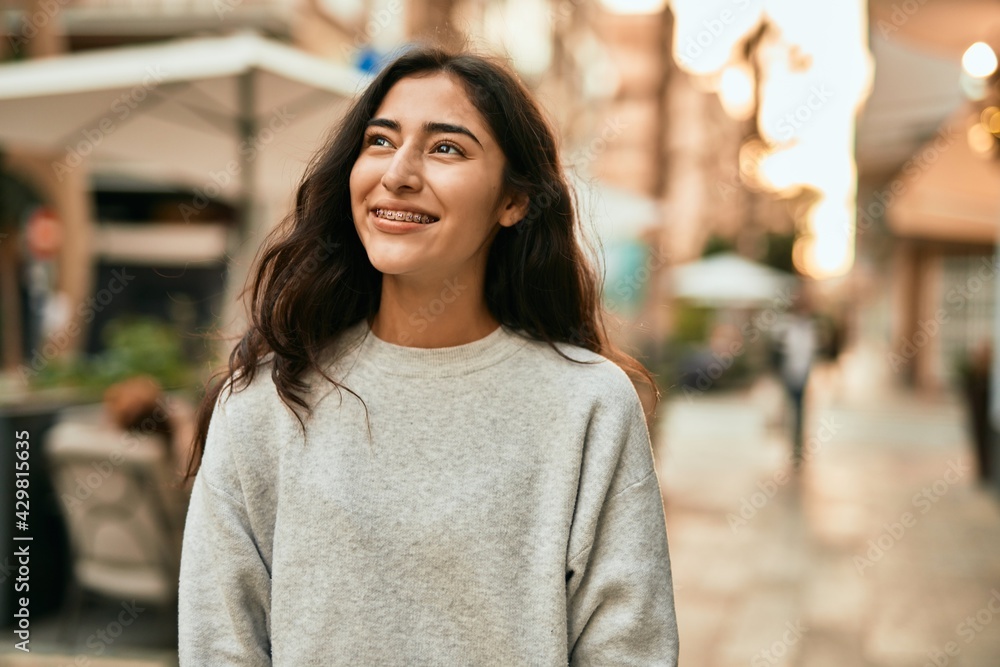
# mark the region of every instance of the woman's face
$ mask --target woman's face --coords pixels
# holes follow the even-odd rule
[[[527,202],[515,203],[510,196],[501,197],[505,157],[477,109],[472,105],[460,83],[447,74],[438,74],[400,79],[389,91],[366,129],[361,150],[350,175],[351,204],[356,228],[373,266],[383,274],[438,279],[469,277],[471,272],[483,271],[490,242],[499,225],[511,226],[523,217]]]

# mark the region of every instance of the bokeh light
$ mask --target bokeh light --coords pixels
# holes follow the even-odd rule
[[[984,42],[976,42],[969,47],[965,52],[962,58],[962,64],[964,71],[974,78],[985,78],[990,76],[996,71],[998,64],[997,55],[991,47]]]

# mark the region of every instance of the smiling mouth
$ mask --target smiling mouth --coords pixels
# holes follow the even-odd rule
[[[387,209],[374,209],[373,211],[376,216],[388,220],[410,222],[422,224],[430,224],[438,221],[439,218],[423,214],[405,211],[399,211]]]

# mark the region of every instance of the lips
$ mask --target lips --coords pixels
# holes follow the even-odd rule
[[[418,212],[401,210],[396,210],[385,208],[374,208],[373,213],[378,217],[389,220],[425,224],[431,224],[438,221],[439,218]]]

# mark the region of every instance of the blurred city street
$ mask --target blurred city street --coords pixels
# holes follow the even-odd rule
[[[691,666],[767,665],[881,667],[939,665],[990,667],[1000,663],[1000,601],[1000,506],[995,492],[977,483],[963,405],[949,396],[923,397],[882,386],[864,371],[878,363],[877,354],[859,360],[855,354],[839,373],[817,368],[810,389],[805,460],[800,475],[793,474],[782,418],[780,389],[761,379],[750,391],[696,395],[674,394],[661,408],[656,451],[667,516],[681,640],[681,664]]]
[[[923,395],[890,387],[877,373],[880,355],[864,348],[845,354],[840,367],[820,366],[814,372],[809,391],[805,460],[798,476],[791,467],[781,391],[774,378],[762,377],[748,390],[699,394],[673,391],[660,406],[654,444],[667,515],[681,643],[681,665],[688,667],[764,666],[827,667],[996,666],[1000,653],[1000,497],[976,481],[964,406],[950,394]],[[173,665],[173,652],[140,650],[163,641],[150,635],[164,620],[148,619],[107,651],[108,666]],[[0,665],[66,665],[75,656],[60,651],[58,619],[41,626],[34,661],[23,662],[6,646]],[[113,619],[116,608],[93,608],[80,620],[75,653],[99,665],[85,636]]]
[[[0,621],[9,640],[0,646],[0,667],[176,667],[185,648],[180,566],[190,499],[192,456],[206,446],[214,372],[226,377],[240,358],[251,368],[273,353],[286,365],[270,377],[279,386],[351,325],[392,322],[392,285],[424,275],[383,341],[421,349],[476,343],[494,323],[606,355],[636,379],[641,364],[664,392],[650,428],[667,523],[683,667],[1000,667],[1000,56],[1000,3],[980,0],[759,0],[15,0],[0,9],[0,318],[0,507]],[[481,126],[495,175],[525,209],[502,223],[484,203],[482,221],[502,239],[475,261],[450,240],[427,242],[378,227],[390,219],[408,234],[468,233],[472,159],[457,144]],[[497,61],[528,92],[538,114],[479,90],[455,68],[404,70],[373,86],[395,59],[422,45]],[[450,106],[430,92],[393,106],[428,71],[468,83]],[[631,613],[634,626],[670,631],[653,655],[673,650],[673,618]],[[378,263],[380,243],[413,243],[405,267]],[[296,663],[353,664],[326,635],[330,654]],[[400,651],[399,665],[446,662]],[[33,542],[30,564],[19,562],[21,540]],[[444,419],[464,428],[463,412],[449,407]],[[636,385],[647,409],[656,388]],[[462,476],[457,491],[483,489]]]

